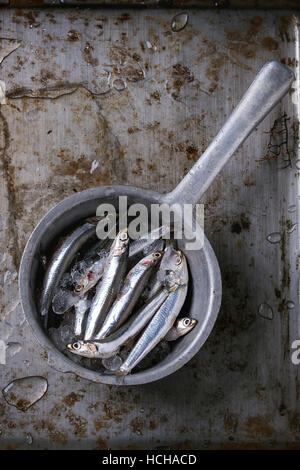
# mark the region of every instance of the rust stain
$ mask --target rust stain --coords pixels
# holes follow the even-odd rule
[[[98,66],[99,64],[99,60],[95,57],[92,54],[94,50],[94,47],[88,42],[87,41],[83,51],[83,57],[85,61],[89,64],[93,66]]]
[[[232,434],[236,432],[238,424],[238,416],[235,414],[230,413],[226,413],[224,416],[223,424],[224,430],[227,433]]]
[[[166,85],[166,89],[168,93],[170,93],[174,100],[178,100],[180,97],[181,88],[185,85],[194,81],[194,76],[188,67],[179,63],[172,66],[171,74],[171,78]]]
[[[261,42],[263,48],[269,51],[274,51],[278,49],[279,45],[277,41],[274,38],[270,37],[265,37]]]
[[[65,415],[73,429],[73,432],[75,436],[82,438],[86,436],[87,434],[87,429],[88,421],[84,418],[83,417],[73,413],[70,411]]]
[[[128,21],[132,18],[131,17],[129,13],[125,12],[118,16],[114,24],[117,25],[123,24],[123,23]]]
[[[262,437],[266,438],[271,437],[275,434],[275,430],[263,416],[257,416],[255,417],[249,417],[246,421],[244,425],[247,435],[250,438],[255,438]]]
[[[21,256],[19,244],[18,233],[16,223],[21,214],[20,213],[16,198],[16,193],[15,170],[11,157],[8,152],[10,144],[10,135],[8,123],[0,108],[0,122],[2,128],[1,130],[3,141],[1,144],[0,150],[2,163],[2,168],[7,187],[8,199],[8,228],[10,235],[8,238],[8,250],[12,258],[15,267],[18,272]]]
[[[130,426],[131,430],[134,434],[143,435],[143,429],[145,424],[143,420],[141,418],[137,417],[136,417],[130,421]]]
[[[290,31],[292,24],[294,20],[294,16],[292,15],[284,15],[279,18],[279,35],[282,41],[290,42],[292,39],[290,35]]]
[[[251,223],[247,215],[243,213],[240,216],[239,220],[233,222],[231,226],[231,233],[239,234],[243,231],[241,230],[247,230],[247,232],[250,228]]]
[[[263,18],[259,17],[255,17],[250,20],[248,30],[244,33],[238,30],[227,32],[226,36],[228,41],[227,46],[233,56],[241,56],[247,59],[255,58],[258,46],[256,38],[261,26],[263,22]]]
[[[105,429],[110,427],[111,425],[110,421],[106,418],[98,418],[94,420],[94,427],[97,432],[101,430],[101,429]]]
[[[53,422],[48,420],[41,420],[33,426],[36,431],[40,431],[45,430],[47,431],[50,439],[54,442],[58,444],[61,444],[66,445],[68,441],[68,436],[67,432],[60,430],[58,430]]]
[[[79,394],[74,392],[71,392],[71,393],[65,396],[62,401],[68,406],[70,407],[74,406],[75,403],[80,401],[82,399],[82,395]]]
[[[298,60],[295,58],[287,57],[285,57],[281,59],[281,63],[290,67],[297,67],[299,64]]]
[[[133,127],[129,127],[127,130],[128,134],[131,134],[141,131],[141,129],[135,126],[131,126]]]
[[[215,57],[211,58],[209,66],[207,67],[206,74],[207,78],[211,79],[211,84],[209,88],[209,93],[213,93],[216,88],[217,88],[220,74],[221,67],[223,66],[226,61],[225,57],[224,57],[220,55]]]
[[[150,94],[150,97],[154,99],[157,103],[160,103],[161,93],[157,90],[156,90]]]
[[[96,441],[96,447],[95,445],[94,450],[107,450],[109,449],[107,445],[107,444],[103,438],[99,436]]]
[[[73,42],[79,41],[81,38],[81,34],[77,31],[73,29],[71,29],[70,31],[69,29],[67,36],[67,40]]]

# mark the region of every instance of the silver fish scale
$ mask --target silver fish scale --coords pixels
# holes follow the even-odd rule
[[[65,239],[60,247],[54,254],[44,278],[43,291],[41,303],[41,315],[46,315],[49,310],[54,291],[58,285],[63,274],[67,269],[71,263],[75,255],[83,244],[96,232],[96,225],[90,223],[86,223],[76,229]]]
[[[106,268],[104,271],[101,284],[98,287],[88,316],[86,329],[84,339],[88,340],[92,338],[96,328],[101,324],[113,302],[119,290],[125,274],[128,254],[128,244],[124,252],[121,256],[113,256],[113,253],[108,259]]]
[[[157,312],[136,344],[123,364],[120,368],[120,372],[124,374],[129,373],[153,348],[162,340],[173,325],[182,307],[186,297],[187,291],[187,285],[179,287],[175,292],[171,293]]]
[[[143,307],[139,310],[132,320],[129,320],[124,326],[120,335],[119,330],[113,335],[97,343],[97,357],[110,357],[117,353],[117,352],[133,338],[140,333],[163,303],[169,295],[169,291],[167,289],[163,289]]]
[[[140,261],[130,272],[126,277],[125,282],[120,294],[117,298],[98,333],[95,335],[95,339],[100,339],[106,337],[118,327],[123,324],[130,314],[140,295],[154,267],[154,263],[145,265],[144,266]]]

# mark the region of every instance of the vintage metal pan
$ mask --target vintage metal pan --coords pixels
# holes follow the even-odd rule
[[[190,203],[195,205],[228,160],[259,123],[288,91],[294,79],[293,73],[283,65],[275,61],[266,64],[259,73],[237,107],[202,156],[175,189],[167,194],[161,194],[146,189],[128,186],[117,186],[93,188],[74,195],[62,201],[47,213],[35,229],[27,244],[22,257],[19,275],[19,284],[22,307],[27,320],[38,340],[47,350],[50,365],[63,372],[72,372],[95,382],[130,385],[148,383],[162,378],[176,371],[189,361],[200,349],[208,337],[216,320],[220,306],[222,289],[220,271],[216,257],[208,240],[204,236],[204,245],[201,250],[185,252],[188,260],[190,272],[189,303],[189,312],[185,312],[198,320],[198,324],[190,334],[178,341],[171,353],[162,361],[152,368],[120,378],[80,367],[58,351],[43,329],[37,303],[36,293],[37,277],[41,252],[46,252],[54,241],[71,226],[88,216],[94,215],[97,207],[102,203],[118,204],[118,196],[123,195],[128,196],[128,204],[139,202],[145,204],[149,209],[152,203]],[[181,247],[184,251],[185,240],[181,240]]]

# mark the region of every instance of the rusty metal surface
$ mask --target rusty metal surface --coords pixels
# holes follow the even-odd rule
[[[1,9],[0,55],[9,52],[0,65],[0,83],[5,92],[0,109],[1,190],[1,301],[0,340],[6,347],[6,354],[0,351],[1,389],[15,379],[27,376],[42,376],[48,380],[48,389],[44,397],[24,412],[0,399],[0,448],[54,449],[59,448],[115,449],[168,447],[175,448],[268,448],[297,447],[300,436],[299,367],[291,363],[291,342],[300,337],[297,268],[298,245],[297,206],[299,170],[298,93],[297,86],[258,128],[227,165],[206,194],[206,231],[219,260],[223,278],[223,303],[217,323],[205,346],[187,366],[171,376],[154,384],[125,388],[93,384],[74,376],[57,372],[48,365],[46,353],[37,343],[23,317],[18,298],[17,272],[22,250],[33,228],[48,209],[65,197],[86,188],[117,183],[142,186],[163,192],[171,190],[199,157],[263,64],[272,59],[280,60],[293,68],[298,78],[298,34],[299,18],[294,11],[279,12],[190,10],[188,25],[178,33],[171,32],[171,21],[178,10],[87,10],[69,9],[23,10]],[[110,73],[112,79],[126,80],[127,88],[121,92],[106,84]],[[270,243],[267,235],[280,232],[280,242]],[[273,149],[281,153],[271,160]],[[91,172],[95,159],[100,165]]]

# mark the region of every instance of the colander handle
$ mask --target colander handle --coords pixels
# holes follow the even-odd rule
[[[220,171],[229,159],[255,128],[289,90],[294,80],[294,75],[292,71],[282,64],[276,61],[273,61],[265,64],[241,100],[217,135],[199,159],[175,189],[171,193],[167,194],[165,199],[169,202],[186,203],[197,203]]]

